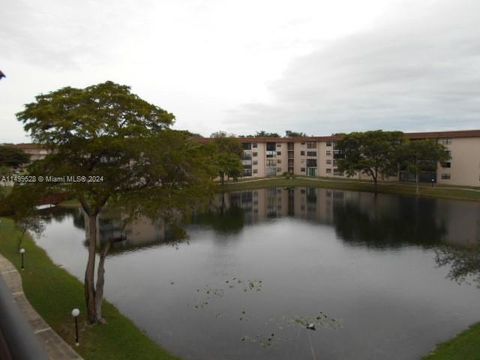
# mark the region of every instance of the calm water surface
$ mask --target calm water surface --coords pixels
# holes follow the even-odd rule
[[[429,352],[437,342],[446,340],[480,319],[479,259],[480,233],[480,207],[478,203],[416,198],[319,189],[266,189],[225,194],[216,198],[209,212],[196,215],[186,227],[189,243],[170,244],[171,230],[161,221],[139,220],[122,231],[118,219],[103,217],[100,223],[102,239],[116,238],[115,246],[106,260],[105,296],[158,343],[184,359],[416,359]],[[52,215],[37,243],[47,251],[51,258],[82,280],[87,257],[83,216],[77,211],[61,212]],[[316,330],[307,330],[305,323],[315,323]]]

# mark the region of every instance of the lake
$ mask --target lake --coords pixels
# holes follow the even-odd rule
[[[479,203],[309,188],[273,188],[221,194],[214,199],[208,211],[196,214],[184,225],[189,241],[175,241],[177,231],[161,220],[153,221],[141,218],[123,228],[119,218],[105,215],[99,220],[101,240],[116,239],[105,265],[105,296],[154,340],[171,352],[186,359],[417,359],[426,354],[439,342],[447,340],[480,319],[480,207]],[[82,281],[87,258],[83,215],[77,210],[56,209],[47,218],[45,232],[35,240],[54,261]]]

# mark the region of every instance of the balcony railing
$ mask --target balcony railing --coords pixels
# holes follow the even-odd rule
[[[4,281],[0,275],[0,358],[7,360],[27,360],[31,359],[40,360],[47,360],[48,356],[35,337],[31,328],[17,306],[17,305]]]

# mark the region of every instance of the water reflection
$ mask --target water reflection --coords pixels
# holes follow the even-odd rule
[[[435,260],[439,267],[449,267],[448,278],[455,281],[460,284],[464,282],[475,283],[480,289],[480,245],[465,247],[451,246],[441,246],[435,250],[436,256]]]
[[[106,266],[105,295],[156,341],[184,359],[309,359],[314,355],[325,359],[420,358],[439,342],[447,339],[480,319],[479,291],[476,287],[480,272],[480,203],[416,198],[332,190],[303,188],[285,189],[278,188],[219,194],[205,211],[198,211],[182,225],[185,232],[161,219],[153,221],[140,217],[128,223],[120,212],[103,213],[99,219],[100,254],[106,249],[108,254],[101,269]],[[75,211],[62,217],[58,212],[47,226],[45,238],[37,240],[57,263],[61,263],[79,278],[83,278],[84,262],[77,254],[86,253],[85,238],[75,227],[85,227],[81,214]],[[171,247],[162,245],[174,243],[187,233],[190,246]],[[324,314],[332,325],[339,319],[341,326],[324,326]],[[66,234],[75,233],[77,237],[68,242]],[[316,331],[307,329],[312,324],[316,326]]]
[[[245,226],[261,223],[275,218],[292,217],[319,224],[332,225],[340,238],[347,243],[362,245],[375,248],[394,248],[410,245],[417,245],[429,248],[444,242],[464,246],[480,243],[480,207],[477,203],[385,195],[374,196],[370,193],[353,192],[311,188],[296,188],[292,189],[272,188],[222,194],[218,195],[207,212],[196,215],[191,222],[196,224],[208,226],[221,233],[238,233]]]
[[[199,225],[213,229],[216,233],[226,235],[240,233],[245,227],[283,217],[291,217],[318,224],[333,226],[338,236],[348,244],[366,246],[374,248],[396,248],[409,245],[417,245],[428,248],[444,243],[455,245],[470,246],[480,243],[480,206],[476,203],[384,195],[312,188],[296,188],[292,189],[273,188],[218,194],[213,200],[209,208],[195,213],[183,225]],[[152,220],[146,217],[139,217],[130,222],[123,214],[110,210],[99,215],[98,224],[98,237],[102,246],[107,242],[112,242],[112,252],[132,251],[139,248],[167,244],[174,244],[184,239],[186,234],[177,222],[167,222],[163,219]],[[56,207],[45,211],[44,219],[47,223],[52,220],[61,221],[67,217],[72,217],[74,226],[87,231],[88,223],[80,210]]]

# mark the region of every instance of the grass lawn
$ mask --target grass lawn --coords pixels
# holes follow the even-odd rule
[[[72,346],[86,359],[116,360],[147,359],[176,359],[151,340],[128,319],[119,312],[114,306],[107,302],[104,303],[103,311],[108,324],[93,326],[88,325],[85,319],[83,284],[64,270],[55,265],[41,248],[37,247],[31,238],[27,235],[24,239],[22,245],[26,249],[25,270],[21,272],[24,292],[32,305],[57,333],[72,345],[74,341],[74,329],[71,311],[75,306],[80,309],[80,347]],[[0,252],[19,269],[20,263],[20,258],[17,252],[17,241],[19,233],[11,219],[0,218]]]
[[[354,180],[315,178],[299,177],[288,179],[281,177],[275,178],[266,178],[255,180],[232,182],[226,183],[221,189],[225,191],[237,191],[264,188],[267,187],[314,187],[368,192],[374,192],[374,187],[371,182]],[[464,188],[449,186],[443,186],[437,185],[433,187],[429,185],[420,186],[419,196],[461,200],[480,201],[480,188]],[[400,183],[385,182],[378,184],[378,193],[409,195],[416,195],[416,185]]]
[[[460,334],[453,339],[439,345],[437,347],[433,352],[424,358],[430,360],[480,360],[480,324],[476,324]]]

